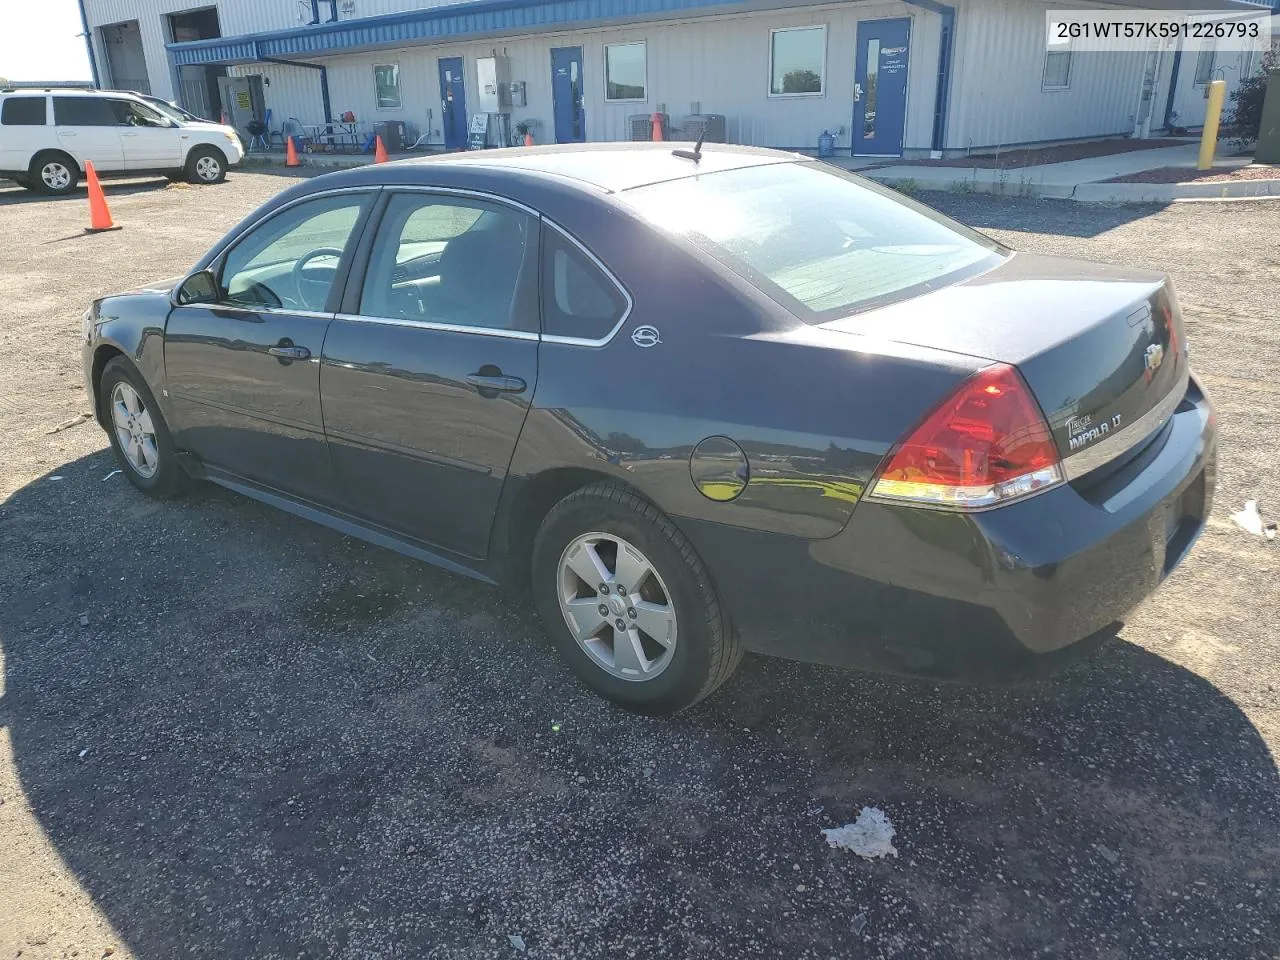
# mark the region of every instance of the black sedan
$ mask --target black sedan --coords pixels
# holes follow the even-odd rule
[[[531,590],[553,643],[590,688],[634,708],[666,713],[694,704],[730,676],[744,650],[937,678],[995,679],[1038,674],[1111,635],[1189,550],[1210,512],[1216,432],[1213,410],[1189,368],[1178,303],[1167,277],[1137,270],[1016,253],[890,190],[807,157],[742,147],[615,144],[490,151],[374,166],[321,176],[286,190],[233,229],[184,279],[96,301],[84,319],[84,367],[99,419],[129,480],[146,493],[166,497],[198,477],[455,572]]]

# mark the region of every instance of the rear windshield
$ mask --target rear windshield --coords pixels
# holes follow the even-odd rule
[[[1002,246],[895,192],[825,164],[803,162],[741,168],[630,189],[619,195],[646,219],[693,242],[806,321],[817,323],[922,293],[989,269],[1007,254]]]

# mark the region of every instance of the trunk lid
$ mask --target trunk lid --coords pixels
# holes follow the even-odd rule
[[[824,324],[829,329],[950,351],[1015,365],[1035,395],[1049,423],[1069,478],[1077,477],[1120,456],[1168,421],[1184,392],[1188,370],[1180,311],[1170,281],[1160,273],[1039,255],[1015,254],[994,270],[927,295]]]

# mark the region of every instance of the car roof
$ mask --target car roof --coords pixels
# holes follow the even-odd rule
[[[499,149],[438,155],[397,161],[377,168],[392,178],[396,167],[447,167],[482,170],[498,174],[504,171],[538,173],[574,180],[610,192],[707,173],[809,159],[798,154],[760,148],[721,144],[703,144],[699,162],[674,155],[674,149],[692,150],[694,144],[678,142],[610,142]]]

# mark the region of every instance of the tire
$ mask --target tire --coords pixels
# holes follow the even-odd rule
[[[33,158],[28,171],[28,176],[35,189],[45,194],[58,196],[70,194],[75,190],[80,178],[80,170],[75,161],[68,155],[60,151],[42,151]]]
[[[175,496],[187,486],[189,479],[177,459],[173,442],[153,395],[134,366],[122,357],[115,357],[106,364],[101,377],[98,396],[111,445],[121,470],[134,486],[150,496],[164,498]],[[130,400],[130,394],[140,405],[143,416],[139,416]],[[121,411],[118,406],[123,402],[125,410]]]
[[[28,175],[23,174],[13,175],[12,179],[17,185],[27,190],[35,191],[35,185]]]
[[[227,172],[227,163],[225,155],[215,147],[204,145],[195,147],[189,154],[185,168],[187,181],[196,184],[209,185],[224,182]]]
[[[696,704],[727,680],[741,660],[742,647],[734,634],[700,558],[668,517],[624,486],[606,481],[583,487],[561,500],[546,516],[534,540],[531,583],[537,608],[553,644],[580,679],[593,691],[627,708],[650,714],[672,714]],[[604,583],[590,585],[571,568],[595,570],[593,555],[604,563]],[[632,641],[629,647],[616,646],[623,636]],[[569,625],[575,618],[582,628],[576,633]],[[622,637],[614,625],[620,623],[627,628]],[[591,633],[591,624],[599,622],[599,632]],[[659,642],[659,634],[665,631],[667,643]],[[607,616],[599,616],[601,606],[608,610]]]

